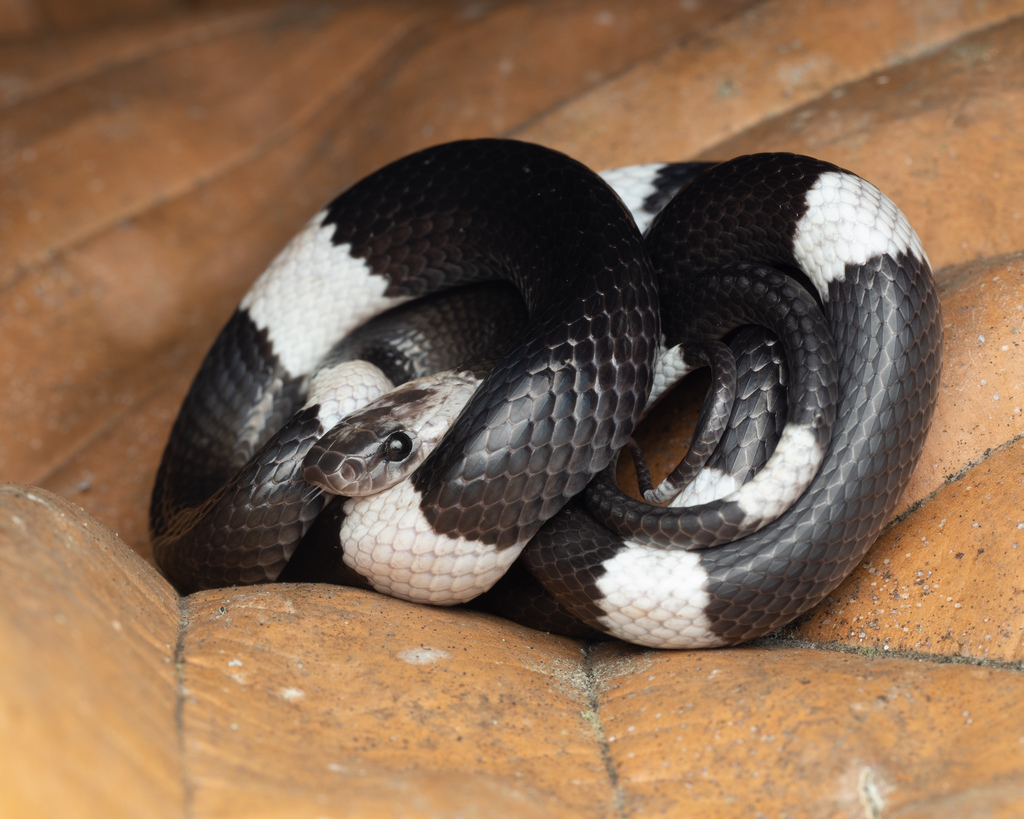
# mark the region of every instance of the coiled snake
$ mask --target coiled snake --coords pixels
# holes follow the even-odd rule
[[[526,308],[499,331],[486,375],[444,387],[463,410],[445,421],[437,393],[412,383],[381,406],[362,409],[360,430],[395,417],[429,420],[420,439],[384,435],[380,452],[398,463],[419,452],[409,478],[345,503],[341,547],[345,562],[375,588],[409,599],[446,605],[471,600],[497,583],[516,559],[570,617],[602,632],[653,647],[730,645],[765,633],[814,606],[854,568],[892,513],[921,451],[936,399],[941,361],[941,316],[930,268],[917,236],[894,204],[870,184],[825,162],[786,154],[756,154],[713,166],[641,166],[606,175],[621,197],[586,167],[550,149],[510,140],[477,140],[440,145],[399,160],[353,186],[313,219],[259,278],[213,346],[185,401],[160,467],[151,512],[154,552],[160,566],[181,590],[276,580],[327,501],[323,488],[302,478],[339,469],[343,460],[328,432],[365,404],[418,370],[386,362],[383,369],[352,360],[360,333],[378,339],[374,318],[413,299],[477,281],[510,283]],[[645,411],[652,387],[720,351],[723,340],[731,345],[737,397],[711,444],[723,440],[688,492],[697,507],[657,506],[625,497],[614,484],[613,465]],[[779,444],[727,444],[764,394],[746,386],[767,343],[785,348],[783,413],[774,420]],[[473,351],[475,328],[464,346],[446,343],[438,367],[454,367]],[[740,478],[725,466],[746,459]]]

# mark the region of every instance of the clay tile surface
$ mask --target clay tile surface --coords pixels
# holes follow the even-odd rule
[[[554,0],[550,3],[74,2],[0,2],[0,477],[0,729],[0,816],[419,817],[1018,817],[1024,814],[1024,213],[1020,195],[1024,122],[1024,3],[788,0],[693,2]],[[446,139],[495,135],[529,139],[566,151],[595,168],[776,150],[816,154],[878,184],[909,215],[929,254],[942,300],[946,352],[938,408],[926,449],[896,516],[855,572],[810,614],[753,645],[702,652],[666,652],[550,636],[482,613],[424,608],[344,586],[285,584],[178,595],[151,565],[145,516],[157,464],[176,411],[204,354],[246,288],[295,231],[333,194],[390,159]],[[681,397],[646,422],[643,439],[673,452],[684,446],[701,397]]]

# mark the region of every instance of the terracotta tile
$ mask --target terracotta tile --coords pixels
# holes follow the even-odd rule
[[[814,101],[840,100],[838,110],[845,110],[846,85],[906,64],[913,73],[918,60],[948,44],[980,70],[995,51],[955,45],[973,32],[997,25],[1024,11],[1024,3],[918,3],[910,2],[858,4],[782,0],[757,4],[746,13],[730,16],[617,77],[516,132],[517,136],[558,147],[597,169],[640,162],[688,160],[708,152],[717,160],[734,155],[721,147],[724,140],[751,131],[779,140],[793,137],[793,124],[775,123],[776,116],[791,120],[793,112]],[[875,85],[874,103],[884,105],[893,88]],[[947,105],[959,106],[967,101],[959,93],[948,93]]]
[[[907,500],[916,501],[942,484],[940,478],[951,476],[977,462],[992,449],[1009,443],[1024,433],[1024,356],[1020,336],[1024,320],[1024,301],[1021,290],[1024,280],[1024,257],[1013,255],[941,270],[938,275],[943,308],[945,354],[940,398],[935,420],[918,474],[908,490]]]
[[[151,569],[76,507],[39,489],[0,489],[0,576],[17,578],[0,603],[0,720],[16,789],[0,788],[0,813],[98,815],[268,816],[348,815],[942,817],[1017,816],[1024,812],[1020,559],[1020,253],[1024,239],[1016,203],[1023,3],[592,3],[566,0],[549,4],[433,4],[244,6],[78,35],[41,49],[0,47],[7,97],[0,127],[2,254],[0,475],[45,483],[96,511],[143,551],[148,485],[177,404],[205,349],[252,277],[331,192],[399,153],[451,137],[511,132],[564,148],[597,165],[785,148],[823,155],[878,182],[911,215],[938,271],[946,320],[947,364],[935,427],[905,504],[921,501],[890,528],[834,598],[781,636],[738,650],[672,655],[609,644],[583,654],[580,645],[478,614],[419,608],[352,589],[290,586],[206,593],[180,601]],[[648,432],[663,443],[686,431],[678,412],[662,415]]]
[[[781,646],[687,653],[656,652],[610,643],[586,655],[577,644],[478,614],[418,607],[357,590],[305,585],[226,590],[195,595],[179,604],[164,582],[91,516],[43,490],[9,487],[1,491],[5,571],[30,580],[0,607],[4,657],[0,680],[16,737],[4,769],[22,773],[0,798],[17,815],[38,815],[40,806],[81,815],[184,815],[206,816],[371,815],[620,816],[921,816],[1014,816],[1024,792],[1024,738],[1019,717],[1024,681],[1018,669],[923,662]]]
[[[0,48],[0,67],[5,77],[0,92],[0,101],[6,107],[47,93],[59,87],[81,82],[116,65],[133,63],[159,52],[169,51],[189,43],[219,37],[227,33],[265,26],[268,20],[278,19],[283,12],[265,4],[228,10],[213,9],[186,15],[164,15],[136,21],[129,25],[88,27],[85,31],[64,33],[60,35],[7,41]],[[32,6],[36,19],[32,29],[41,30],[45,26],[35,0],[23,0],[25,7]]]
[[[1022,434],[1020,325],[1024,309],[1020,303],[1021,261],[1015,253],[951,267],[962,260],[1024,246],[1024,226],[1017,208],[993,205],[1022,162],[1012,147],[1018,88],[1004,81],[1024,59],[1019,19],[956,41],[941,50],[842,87],[842,93],[813,101],[717,146],[712,153],[723,157],[758,150],[792,150],[818,154],[863,173],[897,199],[921,234],[937,272],[945,319],[945,357],[941,393],[931,434],[900,508],[926,500],[925,505],[880,540],[863,565],[797,633],[810,639],[1018,660],[1024,618],[1017,600],[1021,571],[1012,548],[1019,520],[1015,508],[1020,460],[1014,443]],[[644,441],[657,474],[667,472],[684,450],[698,408],[696,397],[678,398],[678,415],[663,407]],[[983,515],[956,499],[943,482],[1002,447],[1007,450],[997,465],[983,464],[996,508]],[[890,538],[906,539],[911,530],[946,556],[951,543],[989,544],[988,558],[979,567],[940,563],[938,556],[917,547],[897,565]],[[946,584],[962,592],[963,599],[919,598],[918,572],[936,572],[941,564]],[[965,533],[942,530],[963,516],[976,524]],[[661,138],[654,130],[643,150],[655,151]],[[993,148],[980,153],[969,146],[984,141]],[[629,481],[629,464],[620,471]],[[965,551],[954,545],[952,556]]]
[[[1010,6],[972,5],[965,19],[937,16],[929,26],[911,14],[900,36],[909,52],[887,50],[885,37],[875,36],[875,15],[863,16],[845,4],[813,4],[784,36],[789,37],[810,19],[824,24],[833,15],[857,14],[872,31],[857,38],[849,32],[854,23],[835,19],[832,38],[800,40],[805,48],[819,48],[831,57],[810,61],[825,66],[852,40],[859,42],[828,95],[812,84],[800,95],[743,96],[751,109],[747,119],[718,124],[715,117],[729,105],[713,104],[709,80],[747,65],[747,59],[735,60],[733,40],[714,39],[705,52],[672,54],[637,67],[615,83],[603,86],[574,105],[565,107],[517,134],[570,152],[597,168],[640,162],[703,158],[714,161],[750,152],[779,150],[811,154],[847,167],[878,185],[905,211],[921,237],[935,270],[970,260],[1019,251],[1024,242],[1024,216],[1011,191],[1022,161],[1016,142],[1024,109],[1019,85],[1012,80],[1024,58],[1024,22],[1018,17],[971,34],[1011,12]],[[783,33],[774,17],[761,20],[766,11],[786,4],[766,4],[743,19],[764,22],[764,28],[751,27],[738,42],[756,44],[754,53],[767,59],[782,46]],[[674,97],[694,85],[694,72],[704,78],[706,100],[692,108]],[[880,49],[869,61],[857,62],[857,55],[875,41]],[[775,76],[755,61],[748,70],[755,77]],[[885,8],[910,10],[912,3]],[[949,25],[953,18],[964,28]]]
[[[609,645],[594,656],[600,702],[600,725],[626,814],[639,816],[720,817],[746,816],[847,817],[916,815],[927,804],[941,817],[990,815],[971,812],[976,794],[1009,816],[1024,806],[1024,734],[1020,702],[1024,678],[1015,670],[915,662],[800,649],[743,648],[701,653],[642,652]]]
[[[84,3],[73,0],[1,0],[0,5],[0,36],[23,37],[53,29],[66,30],[86,27],[113,20],[150,16],[171,10],[182,5],[179,0],[94,0]]]
[[[1024,513],[1024,446],[1016,439],[990,453],[888,529],[870,551],[862,565],[805,620],[791,630],[794,636],[817,641],[833,641],[888,651],[909,650],[988,660],[1024,661]]]
[[[1022,435],[1020,322],[1024,307],[1019,303],[1024,266],[1017,256],[949,269],[941,274],[946,335],[946,356],[939,407],[922,461],[904,499],[905,505],[920,502],[886,531],[854,574],[794,631],[797,637],[891,650],[910,650],[1016,662],[1024,658],[1024,608],[1020,594],[1024,565],[1020,550],[1024,455],[1020,442]]]
[[[1024,659],[1024,605],[1020,598],[1024,561],[1020,549],[1024,476],[1024,414],[1022,410],[1024,361],[1019,340],[1024,305],[1019,304],[1024,268],[1020,257],[1009,257],[947,269],[939,274],[945,323],[945,355],[942,384],[935,418],[919,465],[901,503],[902,511],[915,507],[883,534],[854,574],[791,633],[801,638],[894,650],[923,651],[1013,662]],[[661,408],[639,439],[650,457],[656,478],[668,472],[685,448],[699,409],[703,386],[671,406]],[[619,466],[624,486],[634,486],[631,465],[626,458]]]
[[[775,120],[760,124],[716,146],[713,155],[721,157],[758,150],[789,150],[817,155],[848,168],[877,184],[904,210],[919,233],[935,271],[964,262],[1018,252],[1024,242],[1024,211],[1016,206],[1012,189],[1023,160],[1015,142],[1024,117],[1020,86],[1009,80],[1024,60],[1024,18],[1017,16],[1001,25],[965,36],[919,59],[893,66],[843,87]]]
[[[73,504],[42,489],[0,485],[0,574],[6,586],[0,601],[0,766],[4,771],[4,787],[0,789],[0,814],[7,816],[181,816],[184,804],[175,711],[178,682],[174,659],[178,630],[178,598],[169,585],[95,519]]]
[[[148,526],[148,509],[157,465],[177,411],[177,403],[191,381],[190,377],[180,375],[149,386],[151,392],[135,401],[131,412],[112,420],[98,431],[96,441],[67,457],[59,469],[47,476],[46,485],[52,491],[81,505],[109,524],[115,533],[144,559],[151,560]],[[152,377],[140,376],[140,384]]]
[[[938,271],[937,276],[944,320],[944,353],[942,382],[936,413],[921,460],[903,499],[904,508],[927,497],[954,474],[982,458],[990,449],[1004,445],[1024,433],[1024,354],[1019,339],[1024,313],[1024,300],[1019,299],[1024,278],[1024,261],[1016,255]],[[665,405],[652,419],[655,425],[644,440],[669,442],[651,461],[658,474],[668,471],[684,450],[698,410],[700,395],[681,395],[678,408]],[[697,382],[693,391],[700,393],[704,382]]]
[[[599,4],[577,0],[556,0],[539,4],[465,4],[417,38],[412,38],[393,54],[394,66],[384,93],[366,95],[366,106],[352,126],[357,129],[359,150],[372,158],[372,168],[424,146],[449,140],[519,133],[525,124],[558,110],[587,89],[603,87],[611,77],[661,52],[673,42],[697,36],[707,25],[742,14],[759,3],[748,0],[727,0],[715,3],[666,3],[655,0],[608,0]]]
[[[28,98],[4,112],[8,163],[1,206],[6,213],[1,261],[8,272],[35,265],[161,201],[182,195],[289,135],[359,73],[407,24],[406,15],[367,12],[332,17],[322,5],[318,13],[283,9],[253,25],[211,27],[200,17],[193,31],[148,54],[122,60],[48,88],[47,93]],[[320,27],[320,37],[310,46],[310,27]]]
[[[238,792],[323,794],[323,809],[342,809],[353,792],[371,813],[393,803],[392,784],[397,781],[417,799],[470,809],[484,795],[518,794],[512,804],[585,815],[611,798],[605,768],[584,716],[587,706],[580,647],[571,641],[540,634],[482,615],[424,608],[353,589],[283,585],[269,588],[205,593],[186,600],[184,683],[188,691],[183,717],[188,750],[185,764],[197,774],[194,797],[199,812],[227,803]]]
[[[0,331],[7,343],[0,349],[0,370],[9,386],[3,410],[5,429],[22,429],[24,434],[0,438],[0,471],[7,477],[38,483],[65,458],[98,437],[175,368],[191,374],[248,284],[337,184],[323,179],[321,170],[311,171],[309,159],[326,129],[336,130],[347,111],[344,70],[338,65],[338,75],[315,93],[335,98],[339,111],[327,110],[315,127],[303,127],[307,112],[301,110],[293,122],[278,123],[277,132],[259,148],[237,142],[214,163],[193,156],[175,183],[178,196],[166,202],[132,190],[119,191],[139,213],[111,208],[101,214],[90,237],[61,236],[55,260],[22,271],[8,264]],[[323,44],[346,53],[348,70],[359,71],[368,57],[404,30],[403,19],[381,19],[374,45],[361,50],[355,33],[350,44],[337,40],[347,28],[337,21]],[[168,141],[139,141],[133,161],[143,166],[160,163]],[[110,142],[104,150],[109,161],[119,167],[118,146]],[[351,22],[362,22],[364,34],[374,31],[370,12]],[[54,196],[37,189],[33,195],[47,201]],[[172,53],[188,63],[187,50]],[[270,20],[264,26],[272,31],[280,21]],[[316,73],[315,61],[303,71]],[[296,94],[286,86],[282,95]]]
[[[84,3],[73,0],[35,0],[45,18],[50,24],[59,29],[73,29],[123,19],[148,16],[161,12],[165,12],[181,6],[180,0],[101,0]]]
[[[43,27],[43,18],[34,0],[4,0],[0,5],[0,36],[5,38],[12,37],[22,37],[38,31]]]

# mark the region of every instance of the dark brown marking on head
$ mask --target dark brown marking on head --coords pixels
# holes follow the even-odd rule
[[[388,397],[389,403],[394,406],[412,404],[433,397],[433,393],[429,390],[423,389],[409,389],[398,391]]]

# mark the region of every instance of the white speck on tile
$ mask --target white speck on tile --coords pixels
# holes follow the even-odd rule
[[[442,650],[425,647],[419,647],[417,648],[404,650],[397,653],[396,657],[404,662],[414,665],[429,665],[444,659],[448,658],[450,654]]]

